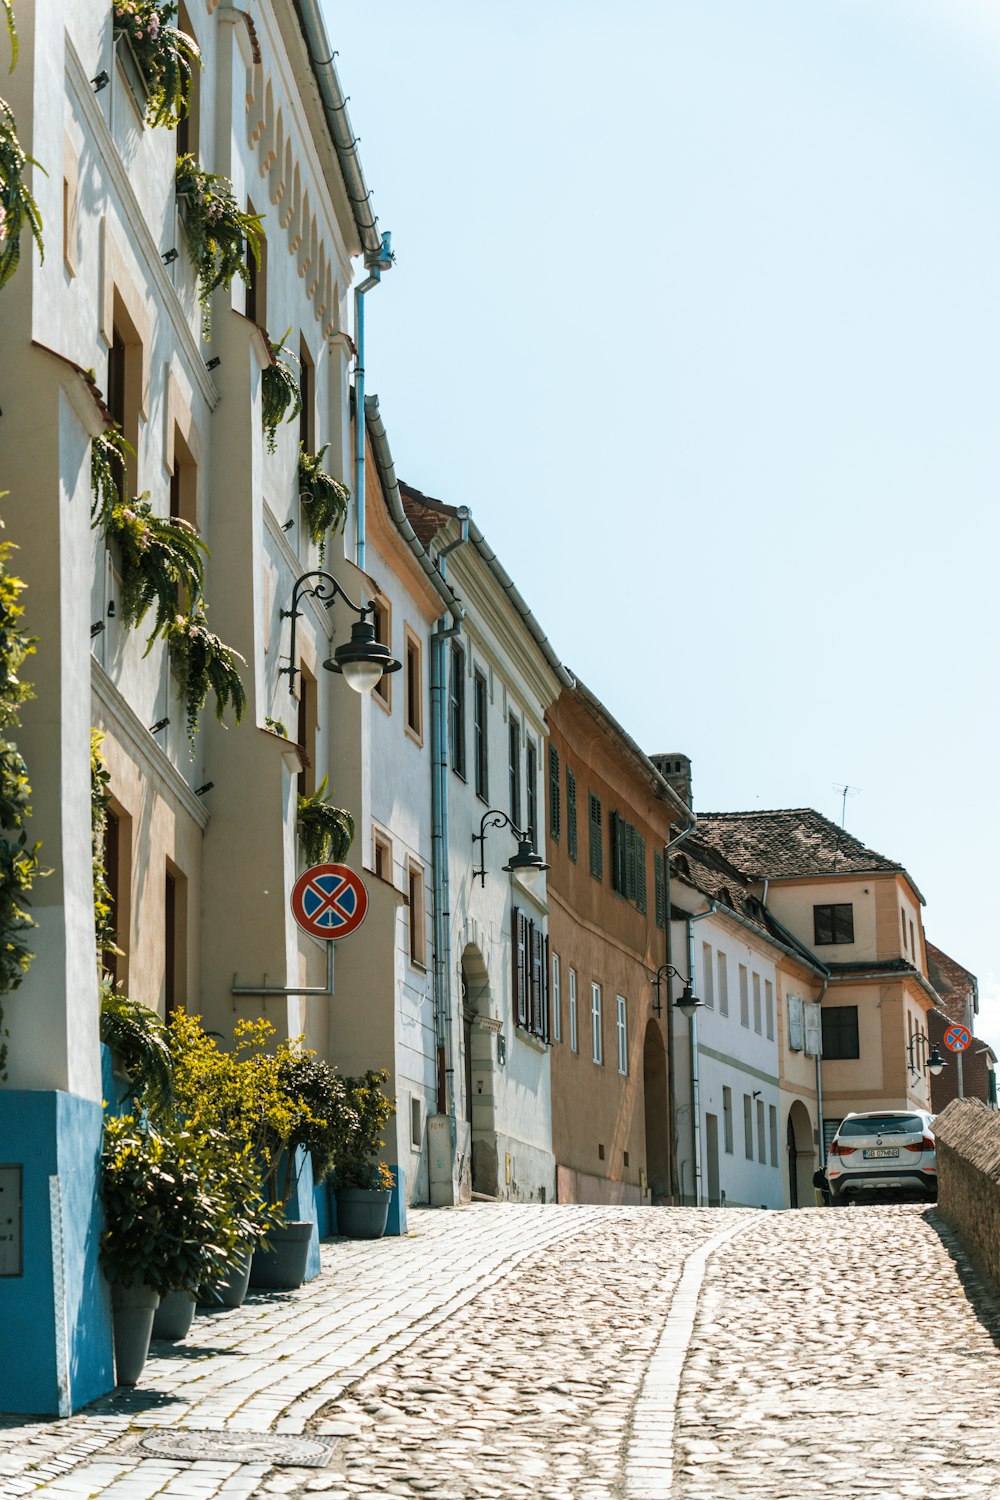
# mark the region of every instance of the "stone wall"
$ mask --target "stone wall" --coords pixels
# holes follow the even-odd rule
[[[934,1121],[939,1185],[938,1208],[994,1280],[1000,1285],[1000,1115],[979,1100],[954,1100]]]

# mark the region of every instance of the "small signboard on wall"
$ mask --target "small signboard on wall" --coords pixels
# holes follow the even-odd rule
[[[0,1276],[17,1277],[23,1275],[22,1230],[22,1181],[23,1169],[20,1164],[0,1165]]]

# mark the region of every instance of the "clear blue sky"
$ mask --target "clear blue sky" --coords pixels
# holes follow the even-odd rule
[[[825,7],[796,0],[511,0],[499,5],[326,2],[327,20],[381,226],[392,230],[399,263],[368,301],[368,384],[380,396],[398,473],[432,495],[469,506],[561,654],[648,751],[681,749],[693,757],[696,806],[713,810],[810,805],[839,819],[838,782],[862,789],[846,803],[849,831],[907,866],[927,898],[927,935],[981,977],[984,1034],[1000,1047],[1000,960],[996,947],[998,495],[1000,464],[1000,27],[995,6],[970,0],[841,0]]]

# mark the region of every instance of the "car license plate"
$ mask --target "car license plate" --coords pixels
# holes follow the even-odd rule
[[[899,1152],[898,1148],[863,1149],[863,1159],[867,1160],[872,1159],[898,1158]]]

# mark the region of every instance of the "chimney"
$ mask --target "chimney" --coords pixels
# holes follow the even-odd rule
[[[650,756],[652,763],[688,807],[693,807],[692,792],[691,762],[688,756],[678,753],[657,753]]]

